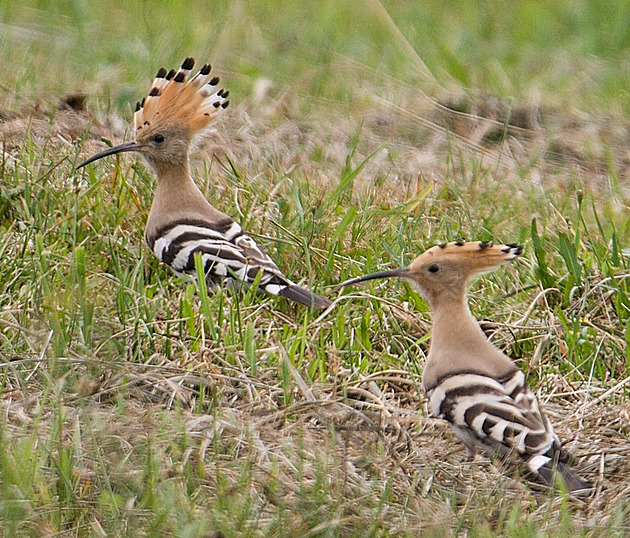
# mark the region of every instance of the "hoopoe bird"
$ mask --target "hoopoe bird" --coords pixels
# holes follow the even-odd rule
[[[494,245],[490,242],[470,242],[459,241],[432,247],[419,256],[408,267],[374,273],[346,281],[340,286],[347,286],[378,278],[400,277],[413,283],[427,300],[432,311],[432,340],[422,379],[423,388],[427,396],[430,415],[446,420],[467,448],[469,456],[473,457],[477,448],[502,457],[514,452],[527,463],[528,469],[549,485],[553,484],[555,470],[561,475],[569,491],[585,490],[588,485],[568,468],[569,455],[564,451],[551,423],[542,410],[535,395],[527,386],[524,374],[515,363],[489,341],[469,309],[466,295],[467,283],[473,275],[488,271],[516,258],[523,252],[523,247],[515,244]]]
[[[157,185],[145,232],[145,241],[154,254],[178,275],[186,274],[196,278],[194,254],[201,254],[208,284],[215,285],[225,281],[238,286],[251,284],[259,277],[258,288],[268,293],[281,296],[313,308],[325,308],[332,304],[330,300],[300,287],[284,276],[275,263],[231,217],[213,207],[206,199],[191,177],[189,165],[189,149],[194,139],[210,129],[213,123],[229,105],[229,92],[219,87],[219,77],[211,75],[211,64],[205,64],[194,76],[190,77],[195,59],[187,57],[179,70],[160,68],[147,97],[137,104],[134,116],[135,140],[110,148],[91,157],[78,165],[77,169],[104,157],[124,152],[137,152],[142,156],[157,175]]]

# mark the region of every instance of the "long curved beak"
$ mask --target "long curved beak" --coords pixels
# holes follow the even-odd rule
[[[104,157],[118,153],[125,152],[140,151],[140,147],[135,141],[131,141],[107,149],[101,152],[96,154],[79,164],[76,168],[76,170],[86,165]]]
[[[345,281],[337,286],[344,287],[375,279],[381,278],[402,277],[408,276],[410,271],[408,267],[404,267],[406,268],[401,268],[392,270],[388,270],[377,272],[370,274]]]

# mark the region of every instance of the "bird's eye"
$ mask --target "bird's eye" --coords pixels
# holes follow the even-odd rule
[[[155,135],[153,139],[154,141],[155,142],[159,144],[163,143],[165,139],[164,135],[158,133],[158,134]]]
[[[434,264],[428,267],[428,271],[432,273],[435,273],[439,271],[439,266],[436,264]]]

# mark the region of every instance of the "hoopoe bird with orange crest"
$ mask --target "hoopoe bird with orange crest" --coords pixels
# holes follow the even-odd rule
[[[329,300],[297,285],[283,275],[275,263],[231,217],[213,207],[206,199],[191,177],[189,161],[189,150],[194,139],[210,129],[213,123],[228,106],[228,91],[219,88],[219,77],[211,76],[211,65],[205,64],[194,76],[190,77],[195,59],[187,57],[179,70],[160,68],[147,97],[137,104],[134,116],[135,139],[98,153],[77,166],[77,169],[106,156],[126,152],[137,152],[142,156],[157,175],[157,184],[145,231],[145,241],[154,254],[178,275],[186,274],[196,278],[194,255],[198,252],[202,257],[207,282],[212,285],[227,282],[238,286],[252,284],[258,279],[258,287],[265,292],[283,297],[314,308],[325,308],[331,304]]]
[[[569,491],[587,490],[588,485],[568,468],[569,455],[564,451],[551,423],[542,410],[535,395],[527,386],[524,374],[513,361],[490,342],[469,310],[466,294],[467,284],[472,276],[495,268],[518,257],[523,251],[523,247],[515,244],[497,245],[487,242],[466,242],[460,241],[432,247],[418,257],[406,268],[378,272],[346,281],[340,286],[347,286],[378,278],[398,277],[410,281],[426,299],[432,311],[432,335],[430,349],[422,379],[423,388],[427,396],[430,415],[448,421],[472,458],[477,448],[503,457],[513,452],[526,462],[529,470],[549,485],[553,485],[555,471],[562,477]]]

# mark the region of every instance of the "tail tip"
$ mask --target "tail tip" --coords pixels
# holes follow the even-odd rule
[[[278,294],[286,298],[297,302],[305,306],[320,309],[324,309],[332,305],[332,300],[295,285],[289,285],[281,290]]]
[[[329,299],[320,295],[314,294],[312,294],[312,307],[319,309],[325,309],[332,305],[333,302]]]
[[[536,474],[548,485],[550,486],[554,485],[556,478],[561,478],[569,493],[575,494],[581,492],[586,492],[592,489],[591,485],[576,474],[566,465],[561,462],[558,462],[554,465],[549,461],[535,470]]]

